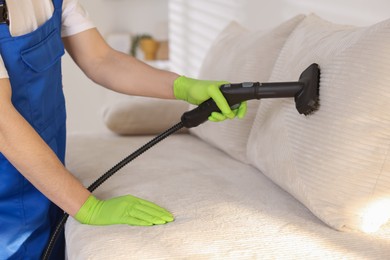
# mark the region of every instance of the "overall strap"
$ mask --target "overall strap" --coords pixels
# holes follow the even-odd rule
[[[59,9],[62,10],[62,8],[63,0],[53,0],[53,5],[55,9]]]

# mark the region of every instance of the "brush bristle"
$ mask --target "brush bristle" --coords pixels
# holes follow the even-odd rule
[[[306,113],[304,113],[305,116],[310,115],[319,110],[320,104],[319,94],[320,88],[320,71],[318,67],[317,80],[316,97],[313,104],[310,109],[308,109]]]
[[[320,106],[319,93],[319,85],[318,83],[317,92],[316,99],[314,100],[314,104],[309,104],[309,106],[307,110],[303,113],[306,117],[307,116],[312,114],[318,110],[319,110]],[[318,81],[319,83],[319,78]]]

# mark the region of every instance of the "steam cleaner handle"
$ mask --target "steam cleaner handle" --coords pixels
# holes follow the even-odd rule
[[[256,86],[261,84],[257,82],[255,83],[251,83],[247,83],[229,84],[221,85],[220,89],[228,103],[231,108],[233,109],[237,108],[240,103],[244,101],[256,98]],[[184,113],[181,118],[181,122],[183,123],[186,128],[190,128],[195,127],[205,122],[211,114],[213,112],[220,112],[220,110],[212,99],[209,99],[190,111]]]

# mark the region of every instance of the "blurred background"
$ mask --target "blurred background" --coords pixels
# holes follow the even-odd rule
[[[373,9],[367,9],[366,0],[327,0],[325,5],[323,0],[275,0],[271,1],[261,0],[78,0],[88,12],[98,29],[110,45],[116,49],[132,55],[158,68],[170,70],[191,77],[197,77],[201,65],[207,51],[218,34],[230,21],[234,20],[251,30],[258,30],[269,29],[307,9],[306,13],[313,12],[331,21],[364,26],[389,18],[388,5],[387,0],[372,0]],[[98,86],[84,76],[66,53],[63,60],[63,79],[68,111],[68,133],[79,133],[108,132],[102,120],[102,115],[105,105],[125,97]],[[141,49],[141,41],[145,47],[157,48],[156,52],[151,52]]]

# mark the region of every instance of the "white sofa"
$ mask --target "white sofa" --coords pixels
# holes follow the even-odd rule
[[[249,31],[233,22],[218,36],[202,66],[200,77],[233,81],[288,81],[297,79],[301,71],[313,61],[321,66],[320,110],[307,118],[296,112],[293,99],[252,101],[248,103],[248,115],[242,120],[232,120],[217,124],[208,122],[189,131],[169,137],[124,168],[95,191],[96,196],[102,199],[125,194],[130,194],[155,202],[175,214],[175,221],[166,225],[147,227],[135,227],[123,225],[97,227],[82,225],[70,218],[65,226],[68,259],[390,259],[390,225],[389,221],[390,176],[389,159],[390,135],[390,95],[390,21],[364,28],[345,26],[329,23],[314,15],[300,15],[269,31]],[[165,101],[143,98],[129,98],[106,108],[104,120],[113,133],[91,135],[73,134],[68,139],[67,167],[87,186],[112,166],[152,138],[152,134],[161,132],[181,119],[177,116],[189,108],[178,101]],[[137,110],[141,102],[144,108]]]

